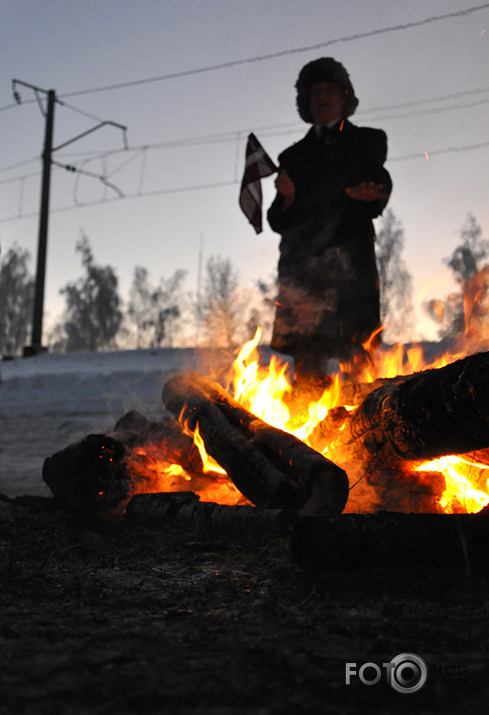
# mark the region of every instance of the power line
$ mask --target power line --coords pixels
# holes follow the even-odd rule
[[[37,156],[32,158],[24,160],[0,169],[0,173],[6,172],[24,165],[27,164],[33,163],[35,161],[39,161],[39,156]]]
[[[0,181],[0,185],[4,185],[21,181],[23,181],[30,178],[38,178],[40,172],[38,171],[32,171],[32,172],[18,176],[3,180]]]
[[[310,46],[285,50],[267,55],[253,57],[195,69],[146,79],[131,81],[108,86],[68,93],[62,96],[66,97],[137,85],[138,84],[155,82],[187,75],[211,71],[235,65],[265,60],[277,57],[311,50],[346,41],[350,41],[380,34],[403,30],[451,18],[465,16],[489,7],[489,2],[485,4],[421,20],[334,39],[325,42]],[[488,92],[489,88],[481,88],[428,99],[359,111],[357,115],[373,114],[377,111],[393,111],[397,109],[445,100],[475,94]],[[60,105],[93,120],[103,122],[101,118],[69,104],[56,97],[56,102]],[[201,143],[201,139],[174,140],[173,142],[163,143],[159,146],[188,146]],[[0,172],[10,170],[30,161],[36,161],[38,157],[0,169]],[[0,108],[0,112],[18,106],[19,100]],[[234,132],[225,132],[228,136],[227,141],[234,141],[238,132]],[[446,110],[434,110],[424,112],[428,114]],[[33,99],[21,102],[27,104],[37,101]],[[149,145],[143,149],[154,148],[158,145]],[[276,126],[295,126],[293,125],[271,125],[270,129]],[[224,135],[215,135],[217,141]],[[451,108],[459,108],[458,105]],[[104,153],[97,156],[105,156]]]
[[[103,122],[104,120],[96,115],[94,115],[74,106],[63,101],[59,101],[59,104],[65,108],[70,110],[94,121]]]
[[[384,111],[389,111],[438,102],[442,102],[467,96],[485,94],[489,92],[489,87],[484,87],[471,90],[466,90],[459,92],[427,98],[428,99],[414,100],[392,105],[386,105],[356,112],[356,116],[361,115]],[[435,107],[434,111],[438,111]]]
[[[489,141],[488,141],[470,145],[456,147],[448,147],[436,150],[433,150],[428,152],[416,153],[389,158],[389,161],[393,162],[404,161],[414,159],[429,159],[429,157],[447,154],[464,152],[477,150],[483,148],[489,147]]]
[[[196,191],[214,189],[228,187],[239,184],[240,180],[235,179],[211,183],[152,190],[140,193],[140,192],[109,198],[82,203],[68,205],[51,209],[50,213],[61,213],[80,208],[87,208],[105,203],[109,203],[122,200],[144,198],[173,194],[186,193]],[[15,216],[4,219],[0,219],[0,223],[7,223],[23,219],[38,217],[38,211],[20,216]]]
[[[489,2],[481,5],[468,8],[411,22],[386,27],[342,37],[336,38],[312,45],[295,48],[238,60],[233,60],[222,63],[195,68],[153,77],[134,80],[108,85],[65,93],[61,97],[71,97],[158,82],[225,69],[236,66],[269,60],[284,56],[320,49],[344,42],[348,42],[384,34],[406,30],[449,19],[467,16],[476,12],[489,8]],[[0,112],[19,106],[18,102],[14,102],[0,108]],[[22,104],[28,104],[37,100],[25,100]],[[73,107],[69,107],[75,111],[84,112]]]
[[[17,102],[13,102],[0,108],[0,112],[2,112],[18,106],[18,104]],[[36,101],[34,100],[30,100],[29,103],[31,103],[31,101]]]
[[[408,119],[413,117],[426,116],[436,114],[437,116],[445,112],[460,109],[466,110],[467,109],[489,103],[489,98],[472,102],[467,102],[463,104],[455,104],[440,108],[436,107],[428,109],[411,112],[404,112],[401,114],[387,116],[381,115],[377,117],[373,117],[369,118],[369,122],[385,122],[397,119]]]
[[[344,42],[349,42],[394,32],[406,30],[453,18],[463,17],[484,9],[489,8],[489,2],[485,4],[411,22],[373,30],[333,39],[312,45],[280,51],[259,56],[237,60],[233,60],[222,63],[171,73],[154,77],[135,80],[109,85],[66,93],[60,96],[71,97],[158,82],[211,72],[241,65],[264,61],[290,55],[321,49]]]
[[[108,179],[121,171],[142,156],[144,162],[148,151],[152,150],[174,148],[184,148],[194,146],[202,146],[219,143],[234,142],[238,144],[240,138],[244,139],[251,130],[245,130],[241,129],[183,139],[172,140],[133,147],[129,149],[114,149],[97,153],[89,152],[80,152],[70,153],[69,157],[91,157],[83,162],[83,166],[90,161],[100,161],[122,153],[127,157],[128,152],[133,154],[110,172],[103,175],[91,173],[73,165],[52,163],[59,168],[63,168],[71,172],[96,178],[119,194],[123,194],[118,187],[108,183]],[[410,118],[416,116],[436,114],[457,109],[465,109],[487,103],[489,99],[475,101],[475,102],[438,107],[386,117],[380,116],[369,121],[384,121]],[[418,106],[436,101],[445,101],[451,98],[489,92],[489,87],[441,96],[436,98],[415,101],[368,110],[365,114],[370,114],[378,110],[390,111],[410,106]],[[258,128],[254,127],[254,131],[259,131],[262,137],[274,137],[303,132],[303,123],[295,122],[263,126]],[[16,176],[0,181],[0,185],[22,182],[28,179],[40,176],[38,172],[34,171],[29,173]],[[0,169],[0,173],[39,160],[37,157]],[[466,149],[452,148],[448,151],[463,151],[486,146],[484,142],[477,145],[471,145]],[[400,161],[411,158],[419,158],[419,154],[411,154],[404,157],[391,158],[390,161]],[[431,154],[446,153],[447,150],[441,150]],[[94,115],[86,115],[93,119],[99,119]],[[139,183],[142,184],[142,175]]]
[[[279,136],[303,129],[303,122],[289,122],[242,129],[228,130],[224,132],[177,139],[130,147],[129,151],[139,152],[161,148],[177,148],[225,142],[234,142],[239,136],[246,137],[250,131],[262,132],[264,136]],[[448,101],[448,100],[489,93],[489,86],[470,90],[389,105],[378,106],[356,112],[356,117],[363,117],[382,112],[391,112],[401,109]],[[381,115],[373,120],[380,121],[430,114],[437,114],[447,111],[475,106],[489,102],[489,99],[467,104],[459,104],[446,107],[434,107],[419,112],[385,117]],[[95,154],[91,151],[70,152],[68,156],[73,157],[91,156],[94,160],[120,153],[127,153],[128,150],[115,149],[99,152]],[[0,169],[0,173],[8,171],[29,163],[39,161],[37,156]],[[96,121],[104,121],[98,117],[66,104],[61,104],[67,108],[72,109]],[[13,177],[11,181],[21,180],[25,176]],[[278,133],[276,129],[284,130]]]
[[[202,136],[143,145],[122,149],[106,150],[98,153],[88,152],[77,152],[66,154],[70,157],[88,157],[93,161],[100,161],[115,155],[133,153],[123,163],[113,169],[105,178],[112,176],[121,171],[128,165],[134,162],[143,154],[153,150],[173,148],[185,148],[193,146],[204,146],[214,144],[238,141],[240,137],[245,139],[250,130],[234,130],[220,134]],[[446,107],[423,110],[386,117],[382,116],[373,118],[372,121],[380,122],[437,114],[457,109],[466,109],[488,103],[489,99],[485,99],[469,103],[453,105]],[[260,132],[260,136],[268,138],[304,132],[303,125],[299,123],[289,123],[291,124],[271,125],[253,130]],[[39,175],[39,171],[26,174],[19,175],[0,181],[0,185],[15,183]],[[24,164],[39,160],[35,158],[0,170],[0,173]],[[76,166],[58,165],[73,172],[78,171]],[[277,131],[276,128],[282,128],[282,131]],[[96,176],[102,180],[102,176]],[[84,173],[81,169],[79,173]]]
[[[236,178],[231,180],[160,189],[121,195],[120,192],[117,197],[106,198],[83,203],[81,202],[51,209],[51,213],[60,213],[82,208],[87,208],[105,203],[111,203],[115,201],[130,199],[147,198],[166,195],[186,193],[197,191],[224,188],[239,185],[241,180]],[[489,147],[489,140],[475,144],[449,147],[433,150],[428,153],[420,152],[389,158],[388,162],[399,162],[417,159],[425,161],[431,157],[454,153],[467,152]],[[0,220],[0,224],[39,216],[37,211],[19,216],[12,216]],[[101,179],[105,178],[97,175],[96,178]],[[110,186],[117,191],[116,187]]]

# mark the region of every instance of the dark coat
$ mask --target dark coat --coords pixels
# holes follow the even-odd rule
[[[285,150],[279,157],[280,169],[285,169],[296,187],[295,200],[289,208],[284,210],[282,196],[278,193],[268,212],[268,220],[272,229],[281,234],[279,269],[279,290],[272,343],[275,349],[294,355],[309,350],[324,357],[348,357],[380,326],[379,303],[379,283],[375,259],[373,218],[381,214],[388,200],[368,202],[351,199],[344,190],[367,180],[382,184],[386,193],[390,193],[392,186],[390,176],[383,166],[387,152],[387,138],[382,130],[357,127],[346,120],[334,126],[326,139],[318,138],[314,126],[302,140]]]

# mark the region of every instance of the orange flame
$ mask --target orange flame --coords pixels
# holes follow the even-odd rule
[[[447,456],[424,463],[415,469],[426,472],[432,471],[441,472],[445,478],[446,487],[439,502],[443,510],[448,513],[463,512],[476,513],[489,504],[488,484],[489,478],[489,465],[484,465],[459,456]],[[484,490],[476,487],[481,485]],[[475,480],[477,485],[473,485]]]
[[[331,386],[326,389],[320,399],[309,403],[305,416],[298,424],[297,415],[291,415],[286,400],[292,388],[285,375],[287,365],[280,365],[273,357],[267,370],[260,366],[257,349],[261,335],[260,328],[253,339],[244,345],[233,365],[234,373],[233,385],[235,398],[250,411],[274,426],[292,433],[307,443],[308,434],[336,407],[345,407],[349,412],[357,408],[353,405],[342,405],[342,383],[340,374],[334,375]],[[412,466],[411,471],[415,482],[417,471],[429,472],[434,471],[442,473],[445,479],[445,490],[439,501],[440,508],[447,513],[457,511],[478,512],[489,503],[489,465],[482,465],[466,457],[448,456],[440,459]],[[364,383],[373,382],[377,379],[408,375],[426,369],[443,367],[464,354],[446,355],[427,363],[424,358],[422,348],[416,345],[407,349],[399,344],[387,351],[374,347],[375,333],[363,347],[369,352],[370,359],[359,379]],[[334,443],[321,445],[321,451],[334,461]],[[346,426],[340,422],[336,427],[338,432]],[[475,483],[473,475],[478,475]],[[370,508],[366,503],[366,511]]]
[[[288,363],[280,363],[273,355],[267,368],[260,363],[258,348],[262,333],[259,327],[253,339],[244,344],[232,366],[231,394],[246,409],[273,426],[291,433],[307,443],[313,429],[331,413],[332,422],[337,435],[346,425],[347,412],[356,409],[356,405],[344,405],[344,376],[341,372],[332,376],[331,383],[318,399],[311,401],[299,411],[293,407],[292,386],[287,377]],[[137,448],[130,460],[130,470],[144,482],[141,489],[147,491],[167,491],[192,490],[199,494],[203,501],[216,501],[223,504],[249,503],[230,480],[225,471],[206,451],[198,425],[192,434],[187,425],[182,424],[183,430],[192,435],[201,458],[203,467],[201,475],[188,474],[181,466],[167,462],[156,444]],[[449,456],[423,463],[404,464],[415,486],[418,472],[436,472],[444,475],[445,489],[438,503],[440,510],[449,513],[464,511],[477,512],[489,504],[489,466],[465,457]],[[446,365],[464,354],[446,355],[430,363],[426,363],[421,346],[406,347],[397,345],[388,350],[379,347],[375,333],[364,346],[370,358],[357,378],[361,384],[372,383],[377,379],[408,375],[418,371]],[[314,447],[334,461],[334,437]],[[360,510],[371,511],[374,504],[366,498],[364,502],[360,501]]]
[[[204,442],[200,434],[198,423],[193,435],[195,444],[199,451],[202,460],[203,468],[203,472],[206,474],[216,474],[227,475],[226,471],[208,454],[205,448]]]

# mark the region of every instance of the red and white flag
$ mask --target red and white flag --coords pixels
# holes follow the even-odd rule
[[[245,168],[240,190],[239,203],[242,210],[254,228],[257,234],[262,232],[262,193],[260,179],[275,173],[278,169],[259,142],[253,133],[250,133],[247,140]]]

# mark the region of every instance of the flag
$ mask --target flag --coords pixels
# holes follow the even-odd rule
[[[254,228],[257,234],[262,232],[262,195],[260,179],[274,173],[278,170],[274,163],[267,154],[253,133],[250,133],[247,140],[245,168],[240,190],[239,203],[242,210]]]

